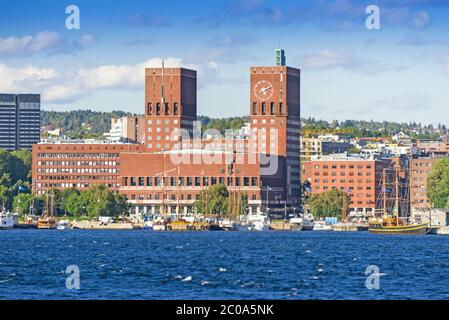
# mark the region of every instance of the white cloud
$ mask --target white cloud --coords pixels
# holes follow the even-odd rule
[[[55,69],[51,68],[42,68],[31,66],[20,68],[10,67],[4,64],[0,64],[0,91],[5,92],[25,92],[29,89],[34,89],[33,87],[37,86],[48,81],[53,80],[59,77],[58,73]]]
[[[392,71],[399,71],[404,69],[404,67],[388,63],[380,62],[375,60],[363,59],[359,58],[348,50],[322,50],[320,51],[314,52],[298,56],[295,60],[296,65],[297,64],[302,68],[316,71],[320,71],[340,68],[348,71],[355,72],[366,75],[371,75],[383,72]]]
[[[92,35],[83,35],[79,40],[69,41],[56,32],[40,32],[33,36],[27,35],[19,38],[13,36],[5,38],[0,38],[0,57],[6,57],[29,56],[42,53],[47,54],[64,53],[68,53],[79,50],[83,50],[92,45],[96,41]]]
[[[398,96],[381,99],[372,102],[367,105],[365,112],[374,114],[381,112],[386,112],[393,113],[399,115],[404,115],[405,113],[409,113],[423,111],[429,111],[431,107],[432,103],[432,97],[426,94],[421,94],[418,93],[414,94],[405,94]]]
[[[53,102],[53,103],[75,101],[91,93],[96,90],[108,89],[123,90],[143,90],[144,86],[144,69],[150,67],[160,67],[162,64],[162,58],[153,58],[134,65],[104,65],[89,69],[81,69],[70,73],[58,72],[54,69],[50,68],[48,69],[35,67],[15,68],[0,64],[0,92],[34,92],[42,94],[42,99],[44,103]],[[219,70],[218,64],[213,61],[207,61],[202,64],[189,64],[183,63],[182,59],[171,57],[163,60],[166,67],[177,67],[184,66],[198,71],[200,75],[199,78],[199,86],[200,88],[217,81],[217,77]]]
[[[297,58],[297,62],[302,66],[306,68],[323,70],[321,69],[328,69],[340,67],[347,67],[353,64],[357,61],[353,54],[345,50],[323,50],[319,51],[302,55]]]
[[[414,13],[412,18],[412,22],[413,26],[420,29],[425,27],[429,24],[430,20],[430,18],[429,14],[425,11],[419,11],[415,13]]]

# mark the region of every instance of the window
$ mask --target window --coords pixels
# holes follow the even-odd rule
[[[283,107],[283,103],[281,101],[279,104],[279,113],[282,114],[284,113]]]
[[[266,104],[264,101],[262,104],[261,114],[264,115],[266,114]]]
[[[252,110],[252,114],[255,115],[257,114],[257,104],[255,101],[253,104]]]
[[[169,104],[167,103],[165,103],[165,115],[169,115]]]
[[[152,186],[152,178],[151,177],[147,177],[146,179],[147,181],[146,185],[148,186]]]
[[[174,103],[174,110],[173,111],[174,115],[178,115],[178,103]]]
[[[160,103],[157,103],[156,108],[156,115],[160,115],[161,111]]]
[[[275,114],[275,106],[274,102],[271,102],[270,105],[270,114],[273,115]]]
[[[144,179],[145,181],[144,177],[139,177],[138,180],[138,185],[140,186],[144,186]]]
[[[131,177],[130,181],[130,185],[132,186],[136,186],[136,178],[135,177]]]
[[[153,107],[152,108],[152,103],[148,103],[148,114],[151,115],[152,115]]]
[[[255,187],[256,186],[258,185],[257,179],[258,181],[257,177],[252,177],[251,180],[251,185]]]

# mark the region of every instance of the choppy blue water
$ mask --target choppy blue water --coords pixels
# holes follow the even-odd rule
[[[392,236],[372,235],[366,232],[352,233],[312,232],[265,232],[261,233],[239,232],[216,232],[154,233],[139,231],[12,230],[0,232],[0,299],[445,299],[449,298],[449,237],[437,236]],[[365,271],[368,265],[377,265],[380,270],[380,290],[368,290],[365,285],[366,278]],[[66,290],[66,267],[70,265],[77,265],[80,270],[80,290]]]

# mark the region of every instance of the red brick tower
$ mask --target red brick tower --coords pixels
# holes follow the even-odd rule
[[[279,169],[276,174],[264,175],[262,181],[265,191],[268,184],[271,188],[269,195],[270,202],[280,204],[284,199],[292,206],[299,206],[300,200],[300,82],[300,70],[282,65],[267,67],[251,67],[250,72],[250,118],[252,130],[256,129],[259,137],[259,154],[277,155]],[[266,198],[266,194],[262,196]]]
[[[192,137],[192,127],[197,115],[197,75],[196,71],[182,68],[165,68],[149,68],[145,69],[145,147],[148,152],[166,151],[170,150],[183,148],[181,136],[186,136],[186,132]]]

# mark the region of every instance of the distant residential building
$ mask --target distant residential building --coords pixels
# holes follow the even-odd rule
[[[353,146],[351,143],[343,141],[338,141],[338,136],[332,135],[328,135],[324,136],[312,137],[305,136],[301,136],[300,140],[301,144],[300,155],[301,153],[301,160],[307,161],[314,157],[319,157],[319,156],[337,153],[343,153],[349,151]]]
[[[40,94],[0,94],[0,149],[13,150],[26,149],[31,150],[32,145],[40,141]]]
[[[353,145],[347,142],[323,141],[325,142],[322,142],[322,151],[324,155],[332,154],[336,154],[348,152],[353,146]]]
[[[447,141],[441,140],[417,140],[416,145],[417,148],[420,153],[421,154],[425,154],[431,156],[443,156],[447,154],[449,150],[448,149],[448,145]]]
[[[111,118],[111,130],[107,136],[109,140],[114,142],[131,143],[144,143],[145,139],[145,126],[144,122],[145,120],[143,116],[128,116],[120,118]]]

